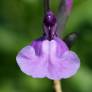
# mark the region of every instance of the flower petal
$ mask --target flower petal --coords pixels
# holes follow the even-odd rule
[[[47,67],[46,62],[46,58],[44,57],[39,57],[41,56],[38,57],[35,53],[35,51],[33,47],[31,46],[26,46],[26,47],[22,49],[19,53],[16,58],[17,62],[20,67],[21,71],[28,75],[33,77],[42,78],[46,76]]]
[[[70,51],[66,51],[61,57],[62,58],[58,57],[55,57],[51,58],[51,62],[49,62],[49,63],[48,72],[49,70],[48,78],[56,80],[68,78],[74,75],[78,70],[80,66],[80,61],[78,57],[74,52]]]
[[[80,64],[80,61],[78,57],[74,52],[70,51],[69,50],[66,45],[62,40],[56,39],[55,40],[47,41],[49,40],[38,41],[40,40],[36,41],[35,41],[31,44],[33,45],[29,45],[22,49],[17,56],[16,59],[19,66],[23,73],[24,72],[26,74],[35,78],[41,78],[48,77],[50,79],[57,80],[71,77],[72,76],[76,73],[79,68]]]

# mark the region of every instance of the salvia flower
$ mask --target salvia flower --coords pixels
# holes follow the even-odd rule
[[[76,73],[80,66],[80,61],[78,57],[75,52],[71,51],[63,40],[58,36],[56,31],[57,25],[57,20],[55,15],[50,11],[48,11],[44,19],[44,35],[42,37],[38,39],[33,41],[32,44],[30,44],[22,49],[19,53],[16,58],[18,64],[22,72],[23,72],[28,75],[33,77],[34,78],[42,78],[46,77],[53,80],[56,80],[68,78],[72,76]]]

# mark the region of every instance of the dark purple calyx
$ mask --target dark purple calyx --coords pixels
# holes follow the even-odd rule
[[[46,27],[53,27],[56,23],[56,16],[50,11],[48,12],[47,13],[44,19],[44,23]]]
[[[45,29],[44,29],[47,36],[49,40],[52,40],[55,35],[55,31],[56,23],[56,16],[52,13],[54,12],[48,11],[45,17],[44,18],[44,23]]]

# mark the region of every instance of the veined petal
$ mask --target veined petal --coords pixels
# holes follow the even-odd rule
[[[19,53],[16,58],[17,62],[20,67],[21,70],[26,74],[31,76],[35,78],[41,78],[48,77],[50,79],[57,80],[71,77],[72,76],[76,73],[80,66],[80,61],[78,57],[74,52],[70,51],[69,50],[66,45],[62,40],[58,39],[55,39],[50,41],[48,40],[39,41],[35,41],[31,44],[33,45],[29,45],[23,48]]]
[[[45,57],[37,56],[35,52],[35,48],[29,45],[29,46],[24,47],[19,53],[16,58],[18,64],[22,72],[23,72],[28,75],[33,77],[42,78],[46,76],[47,70],[47,62]]]
[[[80,61],[78,57],[74,52],[70,51],[66,51],[61,57],[55,57],[51,58],[51,62],[49,62],[49,66],[48,71],[49,71],[48,76],[48,78],[56,80],[68,78],[74,75],[78,70],[80,66]]]

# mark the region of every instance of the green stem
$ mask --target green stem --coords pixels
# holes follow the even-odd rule
[[[44,16],[46,13],[50,8],[50,0],[44,0]]]

